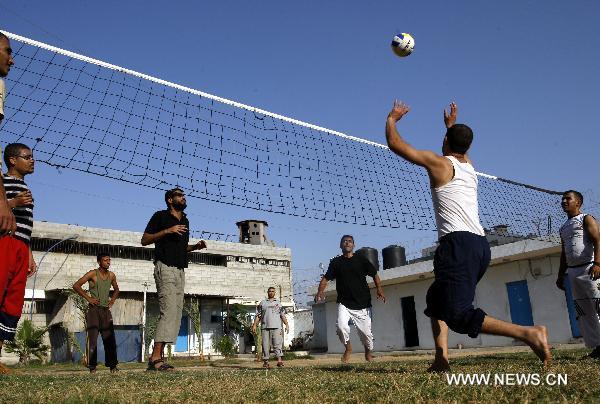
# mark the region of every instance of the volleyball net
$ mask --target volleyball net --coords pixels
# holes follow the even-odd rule
[[[2,143],[19,142],[29,145],[35,152],[36,160],[55,167],[75,170],[146,187],[164,190],[179,186],[191,197],[251,209],[325,221],[380,227],[434,230],[436,226],[431,203],[429,184],[426,171],[396,156],[385,146],[222,98],[83,56],[13,34],[6,33],[11,39],[15,64],[5,82],[8,95],[1,131]],[[524,237],[545,237],[556,232],[564,214],[560,210],[558,193],[482,174],[479,183],[481,223],[488,229],[504,227],[512,234]]]

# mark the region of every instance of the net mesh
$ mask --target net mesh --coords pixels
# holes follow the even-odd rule
[[[206,96],[93,63],[59,52],[13,39],[12,44],[16,63],[5,80],[8,94],[1,136],[4,142],[23,142],[33,147],[37,160],[56,167],[67,168],[156,189],[184,188],[188,196],[240,207],[318,220],[381,227],[435,230],[428,178],[424,170],[401,159],[384,147],[290,121],[280,117],[237,106]],[[543,237],[555,232],[562,218],[557,194],[481,175],[479,187],[480,213],[484,228],[507,225],[512,235]]]

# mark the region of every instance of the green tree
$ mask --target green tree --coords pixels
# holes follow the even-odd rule
[[[6,342],[5,347],[6,351],[10,353],[16,353],[19,357],[19,364],[28,365],[32,355],[42,361],[45,359],[51,347],[43,343],[43,338],[48,329],[47,327],[35,327],[29,319],[26,319],[21,322],[17,329],[14,341]]]
[[[154,316],[150,317],[147,317],[145,327],[144,339],[145,339],[144,343],[146,355],[151,355],[150,349],[149,349],[156,332],[156,328],[158,321],[158,316]]]
[[[83,297],[76,292],[68,286],[60,292],[67,298],[67,302],[72,301],[78,312],[78,315],[84,327],[84,330],[87,330],[87,323],[86,314],[89,306],[89,302]],[[67,333],[72,346],[81,354],[81,363],[86,366],[88,362],[87,353],[87,342],[86,345],[86,349],[82,349],[73,331],[67,329]],[[86,336],[86,343],[87,341],[87,334]]]
[[[87,325],[86,314],[89,306],[89,302],[85,298],[81,296],[71,288],[67,288],[61,291],[62,294],[67,297],[67,299],[72,301],[74,305],[78,310],[78,315],[83,324],[85,329],[87,329]]]
[[[62,328],[67,332],[67,337],[72,347],[74,347],[76,351],[80,354],[81,358],[80,362],[84,364],[85,365],[87,364],[86,360],[86,354],[84,349],[82,349],[81,345],[78,339],[76,338],[75,333],[72,332],[65,327]]]
[[[260,358],[262,353],[261,332],[260,326],[257,327],[256,332],[252,332],[253,317],[243,305],[237,303],[229,306],[229,312],[226,318],[226,323],[230,331],[233,331],[243,336],[246,332],[253,336],[255,343],[257,358]]]
[[[184,311],[189,317],[193,325],[196,336],[199,343],[200,360],[204,362],[203,347],[203,338],[201,326],[201,321],[200,302],[198,298],[192,300],[187,302],[184,307]]]

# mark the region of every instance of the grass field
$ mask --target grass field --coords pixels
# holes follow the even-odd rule
[[[450,385],[445,374],[425,374],[429,359],[416,355],[378,358],[374,363],[360,363],[345,365],[309,359],[289,361],[284,369],[263,370],[259,364],[237,360],[217,361],[200,365],[194,361],[177,361],[178,371],[169,373],[143,372],[144,364],[123,364],[121,373],[112,375],[102,367],[95,375],[90,375],[86,369],[72,365],[42,365],[29,368],[15,368],[11,374],[0,377],[1,401],[14,403],[31,402],[81,402],[96,403],[129,402],[308,402],[413,402],[417,401],[496,402],[598,402],[600,398],[600,360],[581,359],[585,351],[580,349],[555,351],[556,360],[548,372],[542,372],[539,363],[531,353],[503,353],[462,357],[452,360],[453,374],[491,374],[490,386]],[[540,385],[492,385],[494,374],[540,374]],[[546,373],[567,374],[567,385],[547,385]]]

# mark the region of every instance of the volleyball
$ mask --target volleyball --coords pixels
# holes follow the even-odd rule
[[[411,54],[413,50],[415,42],[413,37],[407,33],[400,33],[395,35],[392,41],[391,46],[393,51],[397,56],[401,57],[405,57]]]

